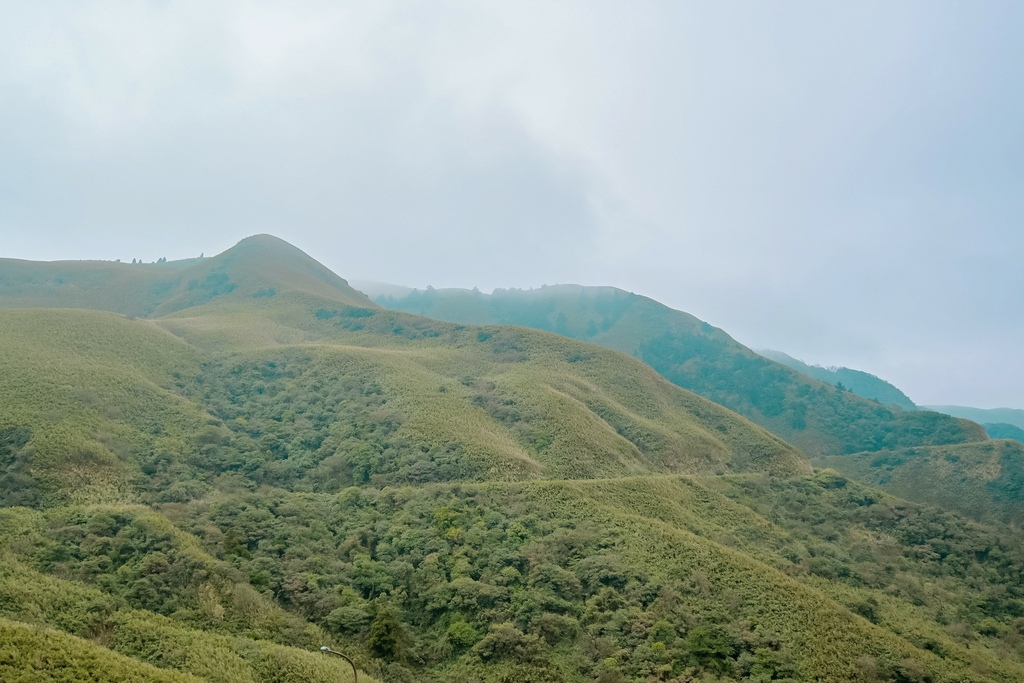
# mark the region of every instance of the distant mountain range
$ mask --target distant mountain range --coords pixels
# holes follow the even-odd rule
[[[969,420],[981,424],[991,439],[1009,439],[1024,443],[1024,410],[1010,409],[981,409],[959,406],[916,406],[907,395],[890,383],[867,372],[843,367],[824,367],[816,365],[809,365],[782,352],[771,350],[759,350],[761,354],[816,379],[848,390],[860,396],[907,410],[929,410]]]
[[[983,409],[960,406],[943,405],[945,406],[922,406],[927,409],[974,421],[983,424],[1006,424],[1014,426],[1020,429],[1024,429],[1024,410],[1020,409],[1001,408],[993,409]]]
[[[820,381],[837,386],[841,386],[858,395],[888,405],[896,406],[904,410],[917,410],[918,408],[908,396],[892,384],[869,373],[844,367],[825,367],[807,364],[780,351],[768,350],[758,350],[761,355],[786,365]]]

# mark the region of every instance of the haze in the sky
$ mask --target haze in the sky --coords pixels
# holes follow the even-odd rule
[[[0,255],[28,259],[173,259],[220,252],[246,235],[267,231],[291,242],[347,278],[420,286],[528,287],[567,282],[619,286],[693,313],[756,348],[776,348],[809,362],[862,368],[892,381],[919,403],[1024,407],[1024,267],[1024,2],[922,2],[383,2],[367,2],[35,2],[6,5],[0,23]]]

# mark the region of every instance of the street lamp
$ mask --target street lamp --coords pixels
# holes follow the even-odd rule
[[[319,649],[324,653],[339,656],[346,660],[352,667],[355,683],[358,683],[358,673],[353,660],[346,655],[340,652],[332,650],[329,646],[323,646]]]

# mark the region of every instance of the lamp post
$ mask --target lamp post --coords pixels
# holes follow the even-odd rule
[[[329,646],[322,646],[320,649],[323,653],[337,656],[346,660],[351,666],[353,671],[355,683],[358,683],[358,674],[356,666],[351,658],[340,652],[332,650]]]

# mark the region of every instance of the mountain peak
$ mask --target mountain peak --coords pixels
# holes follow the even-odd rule
[[[162,303],[156,311],[157,315],[166,314],[228,295],[232,298],[272,297],[282,293],[302,293],[357,307],[377,308],[376,304],[328,268],[289,242],[268,234],[257,234],[243,239],[229,249],[196,265],[187,272],[175,296]]]
[[[374,308],[379,307],[342,278],[298,248],[284,240],[268,234],[258,234],[244,239],[220,254],[209,258],[151,264],[129,264],[99,261],[55,262],[5,261],[0,280],[0,308],[23,307],[67,307],[96,309],[149,317],[158,317],[214,301],[261,300],[283,294],[304,294],[347,306]]]

